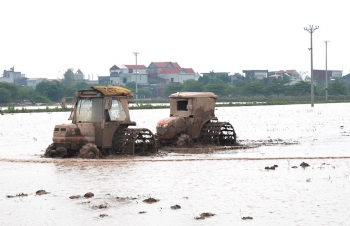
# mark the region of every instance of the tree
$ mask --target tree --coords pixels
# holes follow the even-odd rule
[[[0,82],[0,88],[4,88],[2,89],[6,90],[10,92],[10,97],[8,99],[9,102],[17,101],[18,100],[18,96],[19,88],[18,86],[13,84],[4,82]]]
[[[250,82],[252,83],[248,83],[244,86],[243,91],[245,94],[254,96],[259,95],[265,94],[264,93],[264,87],[261,83],[257,82]]]
[[[295,96],[300,95],[310,95],[311,93],[311,86],[309,82],[301,81],[293,85],[289,86],[287,93],[289,95]]]
[[[204,88],[202,83],[199,82],[195,80],[191,79],[184,81],[183,85],[183,89],[182,91],[198,92],[202,92]]]
[[[68,69],[64,74],[63,84],[67,86],[73,85],[74,80],[74,76],[73,69]]]
[[[203,85],[207,85],[209,83],[210,79],[210,77],[206,75],[203,76],[198,79],[198,82],[202,83]]]
[[[1,88],[0,86],[0,103],[9,103],[11,99],[11,92],[8,90],[4,88]]]
[[[226,74],[221,74],[218,78],[222,81],[228,84],[231,84],[231,78]]]
[[[60,101],[64,95],[65,88],[61,83],[57,82],[40,82],[36,87],[36,91],[43,95],[48,97],[51,101],[56,102],[60,102]]]
[[[205,91],[210,92],[212,92],[219,96],[225,96],[227,95],[225,91],[228,86],[226,83],[220,82],[222,83],[209,83],[209,84],[205,86]]]
[[[169,96],[174,93],[179,92],[181,92],[182,91],[184,86],[182,85],[184,84],[176,83],[171,83],[167,85],[166,85],[162,93],[163,96]]]
[[[349,90],[345,83],[339,79],[334,80],[336,81],[330,82],[329,87],[329,94],[334,95],[347,95],[349,92]]]

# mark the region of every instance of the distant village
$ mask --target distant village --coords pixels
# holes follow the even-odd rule
[[[80,69],[74,72],[74,81],[79,82],[84,82],[88,84],[113,85],[125,85],[126,83],[135,82],[141,87],[147,87],[157,93],[161,91],[165,85],[173,83],[182,83],[185,81],[190,79],[197,80],[202,76],[207,76],[214,77],[222,75],[228,75],[231,79],[231,84],[235,84],[235,81],[241,76],[258,79],[259,80],[266,78],[270,81],[279,78],[287,76],[290,80],[292,85],[304,79],[306,81],[310,81],[310,77],[306,75],[306,72],[299,72],[296,70],[281,70],[277,71],[259,70],[243,70],[242,74],[238,73],[230,74],[230,72],[213,72],[215,71],[200,73],[196,72],[191,68],[182,67],[176,62],[151,62],[149,66],[129,64],[128,65],[118,64],[112,66],[109,70],[109,76],[98,76],[97,80],[90,80],[90,76],[86,76]],[[4,70],[0,81],[15,84],[19,86],[25,86],[33,88],[40,83],[44,81],[51,82],[58,81],[59,83],[62,79],[32,78],[28,78],[20,72],[15,71],[14,66],[8,70]],[[337,79],[340,79],[350,85],[350,74],[343,76],[342,70],[327,70],[327,77],[329,81]],[[324,84],[325,80],[326,72],[325,70],[314,70],[314,79],[315,85]]]

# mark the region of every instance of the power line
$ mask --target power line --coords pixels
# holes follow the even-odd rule
[[[311,107],[314,107],[314,92],[313,75],[313,53],[312,40],[312,36],[313,32],[319,28],[319,26],[317,26],[309,25],[309,28],[305,27],[304,26],[304,30],[308,31],[310,34],[311,40],[310,38],[311,42],[311,47],[309,49],[311,52]]]

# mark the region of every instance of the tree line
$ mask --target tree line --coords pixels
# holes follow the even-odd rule
[[[172,93],[189,91],[194,92],[212,92],[221,97],[227,97],[246,96],[250,97],[263,96],[305,96],[310,95],[311,87],[309,82],[301,81],[291,85],[289,77],[280,78],[269,81],[265,78],[261,80],[243,76],[238,74],[232,85],[230,76],[225,75],[215,76],[204,76],[199,78],[198,81],[194,80],[186,80],[183,84],[179,83],[173,83],[166,85],[161,93],[155,93],[148,87],[141,86],[137,88],[139,97],[152,98],[159,96],[166,98]],[[35,89],[27,87],[20,87],[16,85],[8,83],[0,82],[0,104],[17,103],[24,101],[30,101],[34,103],[39,103],[60,102],[63,97],[73,97],[76,91],[93,86],[85,82],[78,82],[74,81],[74,74],[72,69],[68,69],[65,73],[62,82],[49,82],[45,81],[38,84]],[[328,90],[328,95],[349,95],[350,86],[340,80],[336,80],[329,83]],[[325,96],[325,87],[314,86],[314,92],[316,96]],[[135,95],[136,91],[136,82],[126,83],[125,87],[131,90]]]

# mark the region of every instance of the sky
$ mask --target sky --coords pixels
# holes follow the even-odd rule
[[[194,72],[202,73],[211,71],[218,72],[240,73],[244,70],[296,70],[310,75],[311,61],[310,46],[311,34],[303,29],[311,25],[320,27],[312,33],[313,47],[313,69],[326,69],[326,49],[325,40],[329,40],[327,47],[327,70],[343,70],[343,75],[350,73],[350,41],[349,16],[350,2],[346,0],[204,0],[42,0],[0,0],[0,71],[7,70],[14,66],[15,71],[20,71],[29,78],[62,78],[64,73],[68,68],[79,69],[85,74],[85,78],[97,80],[97,76],[108,76],[110,68],[116,64],[136,64],[134,52],[138,52],[137,64],[149,66],[151,62],[177,62],[182,68],[193,68]]]

